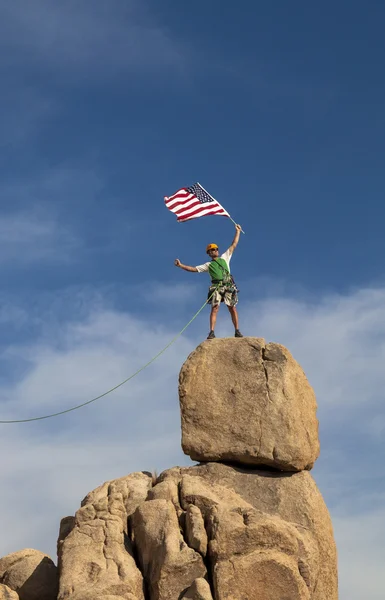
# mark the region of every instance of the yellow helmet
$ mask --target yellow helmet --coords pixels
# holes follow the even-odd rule
[[[215,249],[218,249],[218,245],[214,243],[212,244],[208,244],[208,246],[206,248],[206,254],[207,252],[208,254],[209,250]]]

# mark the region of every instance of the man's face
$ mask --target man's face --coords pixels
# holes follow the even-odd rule
[[[208,252],[208,254],[212,259],[218,256],[219,252],[219,249],[210,249]]]

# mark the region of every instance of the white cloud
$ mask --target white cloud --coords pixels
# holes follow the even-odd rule
[[[385,288],[354,291],[345,296],[331,295],[308,301],[273,297],[238,307],[244,333],[284,343],[302,365],[317,394],[321,427],[321,456],[315,469],[315,476],[332,514],[339,551],[341,600],[377,600],[383,597],[382,557],[385,551],[385,542],[379,533],[384,527],[383,501],[385,497],[382,428],[373,436],[373,424],[379,411],[383,414],[385,319]],[[0,555],[28,545],[53,554],[60,517],[74,512],[85,494],[103,481],[137,470],[161,469],[189,462],[181,453],[177,377],[182,362],[203,336],[200,329],[206,314],[152,366],[114,393],[88,407],[55,420],[23,425],[1,425],[0,454],[7,457],[2,466],[2,490],[0,508],[4,523],[0,540]],[[2,383],[0,389],[0,418],[18,418],[67,407],[90,398],[122,380],[150,358],[176,334],[173,326],[151,324],[125,313],[103,307],[99,296],[95,302],[89,299],[86,314],[51,331],[45,327],[44,337],[9,346],[8,351],[14,360],[28,362],[29,367],[19,381]],[[218,334],[233,334],[227,311],[221,310],[218,321]],[[162,301],[160,293],[159,303],[168,304],[167,293]]]
[[[340,600],[383,600],[385,587],[385,575],[383,567],[385,519],[385,509],[370,511],[370,505],[368,505],[366,514],[334,518],[334,529],[340,557]]]
[[[22,425],[1,425],[0,453],[7,458],[2,467],[3,486],[0,501],[0,513],[8,515],[0,541],[0,555],[31,545],[53,554],[60,517],[76,511],[80,500],[88,491],[106,480],[137,470],[162,470],[178,462],[187,462],[180,449],[178,401],[175,383],[181,357],[187,356],[191,343],[181,338],[168,352],[146,371],[110,395],[88,407],[55,420]],[[1,419],[22,418],[62,409],[84,401],[104,391],[126,378],[164,347],[176,332],[168,328],[152,327],[125,314],[99,309],[99,300],[90,306],[90,315],[81,322],[68,324],[59,331],[55,328],[52,340],[45,338],[32,343],[9,347],[8,354],[16,361],[29,361],[29,369],[21,381],[0,387]],[[27,524],[32,512],[36,516]]]
[[[257,304],[249,305],[244,316],[248,329],[287,346],[302,365],[316,391],[322,405],[338,406],[342,412],[357,404],[380,403],[385,382],[385,371],[381,368],[385,359],[385,290],[380,288],[360,290],[347,295],[329,295],[304,302],[289,299],[265,300]]]
[[[160,283],[149,288],[142,289],[142,295],[145,300],[151,303],[157,304],[159,303],[171,303],[175,304],[175,302],[184,303],[192,299],[199,298],[199,295],[197,295],[198,285],[191,284],[187,285],[183,283],[175,284]]]
[[[57,77],[58,72],[72,77],[86,73],[87,82],[92,77],[108,76],[138,68],[181,67],[181,55],[173,40],[162,27],[157,24],[145,8],[144,4],[134,0],[111,0],[107,3],[100,0],[69,0],[65,2],[53,3],[49,0],[36,0],[32,3],[26,3],[21,0],[14,0],[9,3],[2,3],[0,9],[0,45],[2,49],[0,65],[16,68],[34,65],[48,69]]]

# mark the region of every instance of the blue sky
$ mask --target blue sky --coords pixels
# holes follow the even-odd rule
[[[341,600],[380,600],[385,584],[380,558],[385,546],[377,531],[385,526],[384,417],[383,404],[385,344],[384,221],[385,82],[383,76],[385,7],[381,1],[310,4],[213,1],[185,3],[130,0],[69,0],[65,3],[0,1],[0,252],[0,405],[2,418],[17,418],[55,411],[83,401],[118,383],[163,347],[200,307],[206,296],[207,278],[174,269],[174,257],[194,266],[205,261],[205,244],[215,241],[225,250],[233,238],[233,224],[225,218],[210,217],[179,225],[163,205],[163,196],[199,180],[245,228],[231,266],[241,291],[239,309],[242,332],[285,344],[304,368],[318,398],[322,454],[313,472],[332,514],[340,554]],[[61,419],[28,425],[2,426],[0,452],[8,457],[3,472],[1,555],[25,547],[37,547],[54,555],[59,518],[75,511],[82,497],[102,481],[141,469],[162,469],[189,462],[180,449],[177,373],[189,352],[208,334],[208,312],[202,313],[182,338],[150,369],[102,402]],[[217,335],[232,334],[227,313],[220,311]]]

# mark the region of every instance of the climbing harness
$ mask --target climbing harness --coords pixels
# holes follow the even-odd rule
[[[161,350],[144,365],[123,381],[100,395],[74,407],[54,413],[37,417],[14,420],[0,420],[0,424],[9,424],[24,423],[43,420],[66,414],[79,409],[88,405],[108,395],[132,379],[151,364],[167,350],[184,332],[200,313],[204,308],[215,291],[215,290],[213,292],[201,307],[190,320],[174,338]]]
[[[220,284],[224,286],[231,292],[239,292],[239,290],[232,275],[229,270],[225,269],[218,259],[213,259],[212,262],[216,262],[223,274],[223,280],[212,280],[212,285]],[[210,289],[211,291],[211,286]]]

